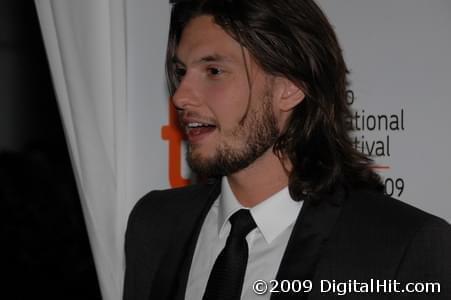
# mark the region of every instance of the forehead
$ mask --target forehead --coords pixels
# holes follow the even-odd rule
[[[243,60],[242,58],[243,50],[239,43],[236,41],[218,25],[214,21],[213,17],[209,16],[198,16],[189,21],[183,30],[181,38],[176,50],[176,56],[179,61],[189,64],[201,60],[206,57],[216,57],[231,62],[239,62]]]

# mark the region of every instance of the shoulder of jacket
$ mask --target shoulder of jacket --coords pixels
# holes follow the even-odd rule
[[[360,216],[369,222],[373,222],[378,225],[389,228],[396,231],[396,228],[403,228],[407,227],[414,231],[428,224],[436,223],[439,224],[448,224],[444,220],[407,203],[391,197],[379,192],[368,190],[357,190],[351,192],[346,205],[356,214]]]
[[[129,220],[137,220],[141,219],[148,220],[150,216],[155,219],[162,215],[168,217],[171,210],[183,210],[185,207],[195,205],[201,205],[208,199],[210,194],[218,191],[216,182],[212,183],[204,184],[195,184],[183,187],[161,190],[154,190],[146,194],[139,199],[131,211],[129,218]]]
[[[451,227],[446,221],[406,203],[378,192],[367,190],[349,190],[348,195],[342,204],[341,213],[333,232],[329,239],[330,242],[327,249],[327,264],[332,264],[336,270],[345,269],[348,273],[338,273],[344,276],[359,276],[363,274],[368,274],[368,270],[380,276],[394,276],[406,253],[411,253],[419,244],[432,245],[439,243],[450,245],[451,235]]]

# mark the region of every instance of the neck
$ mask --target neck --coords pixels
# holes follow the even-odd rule
[[[227,177],[230,187],[238,201],[245,207],[252,207],[262,202],[288,185],[288,174],[282,163],[270,148],[266,153],[259,157],[256,161],[246,168],[228,176]],[[285,162],[285,168],[289,169],[290,165]]]

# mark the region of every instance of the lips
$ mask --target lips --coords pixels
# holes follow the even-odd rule
[[[213,127],[201,127],[199,128],[189,129],[187,133],[187,136],[189,140],[191,143],[198,142],[204,137],[208,134],[215,130],[215,128]]]
[[[211,133],[216,129],[216,125],[213,122],[193,119],[183,119],[182,123],[186,133],[188,139],[190,143],[197,143],[201,141],[201,140]]]

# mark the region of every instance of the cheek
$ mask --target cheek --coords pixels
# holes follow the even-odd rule
[[[232,128],[236,126],[243,116],[247,108],[249,94],[241,92],[244,90],[239,87],[230,88],[229,86],[221,86],[219,84],[213,88],[206,89],[206,96],[209,109],[214,115],[221,128]]]

